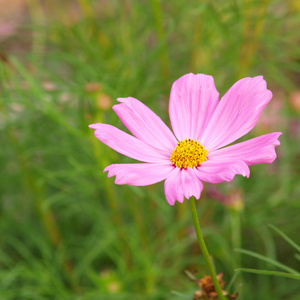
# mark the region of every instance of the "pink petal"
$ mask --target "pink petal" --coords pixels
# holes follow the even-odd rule
[[[219,94],[215,87],[213,78],[214,77],[202,74],[194,74],[190,73],[181,77],[173,83],[170,96],[169,109],[170,120],[172,125],[173,130],[178,140],[183,140],[187,138],[191,138],[195,140],[201,140],[202,135],[219,101]]]
[[[184,201],[184,197],[188,199],[193,196],[197,199],[199,199],[203,188],[203,184],[195,175],[194,169],[188,167],[187,169],[175,168],[171,174],[167,178],[164,185],[165,191],[166,200],[170,205],[174,205],[176,200],[181,203]]]
[[[151,110],[141,102],[134,98],[130,97],[126,98],[119,98],[117,99],[121,104],[116,105],[112,108],[124,124],[137,138],[154,147],[164,150],[173,151],[176,146],[177,142],[176,138],[171,131],[161,119]]]
[[[204,162],[198,167],[196,169],[196,174],[199,179],[207,182],[216,183],[233,180],[234,176],[238,174],[249,178],[250,172],[248,166],[260,163],[272,163],[276,157],[275,146],[280,144],[278,137],[282,134],[279,132],[272,133],[257,137],[244,142],[243,142],[217,150],[211,152],[208,156],[208,160]]]
[[[276,132],[264,135],[230,146],[220,149],[214,151],[209,154],[209,159],[216,161],[224,161],[228,162],[232,161],[241,160],[245,162],[249,166],[254,164],[265,163],[271,163],[275,160],[276,156],[275,147],[280,144],[278,137],[283,133],[279,132]]]
[[[104,172],[108,171],[108,177],[116,176],[115,183],[120,185],[127,184],[135,186],[144,186],[153,184],[161,181],[167,178],[171,174],[174,169],[174,167],[171,163],[167,164],[139,163],[141,164],[113,164],[105,168]]]
[[[142,141],[120,130],[113,126],[105,124],[98,123],[96,124],[89,125],[90,128],[95,129],[95,136],[102,142],[116,151],[122,154],[137,160],[147,162],[169,162],[171,153],[168,153],[150,146]]]
[[[245,162],[241,161],[233,161],[229,162],[225,161],[226,162],[218,161],[208,160],[204,162],[199,166],[195,169],[195,173],[198,179],[206,182],[215,183],[219,183],[225,181],[232,181],[235,175],[239,174],[245,177],[250,177],[250,172],[249,168]]]
[[[261,75],[253,78],[245,78],[240,80],[234,84],[222,98],[215,111],[202,137],[201,142],[208,150],[214,150],[231,143],[247,133],[254,127],[263,109],[272,97],[271,91],[267,90],[265,81]]]

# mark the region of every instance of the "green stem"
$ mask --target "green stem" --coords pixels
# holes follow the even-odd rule
[[[190,201],[192,215],[195,229],[199,245],[206,262],[208,269],[216,290],[218,297],[219,300],[225,300],[225,298],[223,295],[222,290],[218,281],[217,278],[213,265],[210,258],[209,253],[205,244],[201,231],[200,225],[196,208],[195,201],[194,197],[191,197],[189,201]]]
[[[241,231],[240,216],[240,212],[233,208],[230,211],[231,226],[232,244],[232,245],[234,249],[239,248],[241,248]],[[237,255],[235,255],[235,266],[237,267],[241,265],[241,258],[239,253],[237,251]]]
[[[231,225],[232,245],[233,249],[241,248],[242,243],[241,238],[241,211],[234,208],[231,208],[230,213]],[[243,293],[243,278],[242,274],[243,273],[239,274],[239,287],[235,285],[235,288],[239,288],[239,299],[241,300],[244,298]],[[234,264],[235,268],[239,267],[241,264],[241,257],[240,252],[235,251],[234,256]]]

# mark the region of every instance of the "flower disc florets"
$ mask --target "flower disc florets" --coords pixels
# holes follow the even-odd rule
[[[188,167],[192,168],[197,166],[201,164],[203,162],[207,160],[207,157],[206,157],[208,153],[206,149],[201,145],[199,141],[194,141],[194,140],[189,138],[189,139],[182,140],[178,142],[176,147],[173,151],[171,156],[170,159],[175,166],[177,167],[186,169]]]

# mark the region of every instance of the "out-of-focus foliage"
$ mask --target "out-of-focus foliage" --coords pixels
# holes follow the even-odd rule
[[[0,0],[0,150],[0,296],[1,300],[24,299],[83,299],[192,299],[196,288],[184,273],[184,269],[198,270],[197,278],[208,273],[197,246],[187,202],[170,207],[164,198],[163,184],[147,187],[117,186],[101,172],[109,164],[131,161],[97,141],[88,125],[95,122],[103,122],[124,128],[111,109],[117,97],[134,96],[150,107],[168,123],[167,105],[171,82],[187,72],[212,74],[221,95],[237,80],[246,76],[263,75],[273,93],[273,99],[262,115],[258,124],[249,136],[255,136],[273,131],[282,131],[281,146],[277,148],[278,158],[272,165],[252,166],[250,180],[238,176],[233,182],[214,186],[206,184],[200,200],[197,205],[207,244],[218,271],[223,272],[225,281],[230,282],[236,267],[276,270],[274,266],[233,251],[234,248],[244,248],[269,257],[300,271],[299,259],[293,257],[293,250],[268,228],[268,224],[272,223],[299,244],[300,178],[300,107],[299,102],[300,64],[300,9],[298,1],[271,0],[217,1],[94,1],[90,0],[66,1],[12,1]],[[250,274],[237,274],[230,290],[240,292],[239,299],[298,300],[300,292],[299,282],[292,279]]]

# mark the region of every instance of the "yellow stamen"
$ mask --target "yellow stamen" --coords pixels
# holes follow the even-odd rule
[[[195,167],[199,165],[203,162],[207,160],[207,156],[208,152],[200,143],[199,141],[194,141],[194,140],[189,138],[189,139],[182,140],[178,142],[176,147],[173,151],[171,156],[170,159],[175,166],[180,168]]]

